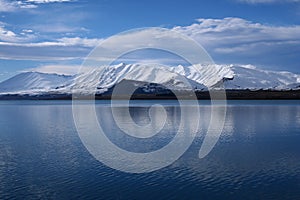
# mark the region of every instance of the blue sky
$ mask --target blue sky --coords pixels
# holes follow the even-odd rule
[[[169,1],[113,0],[21,0],[17,1],[7,0],[0,0],[0,82],[22,71],[33,70],[45,72],[74,73],[83,60],[94,47],[104,39],[120,32],[135,28],[148,27],[162,27],[172,29],[191,37],[201,44],[212,57],[215,62],[221,64],[251,64],[265,69],[284,70],[300,73],[300,0],[202,0]]]

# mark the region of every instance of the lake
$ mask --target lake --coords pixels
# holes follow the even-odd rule
[[[147,173],[126,173],[109,167],[98,161],[88,150],[80,138],[74,122],[71,101],[0,101],[0,199],[154,199],[300,199],[300,101],[296,100],[292,101],[228,101],[226,118],[221,136],[211,152],[203,158],[199,159],[199,152],[210,120],[210,101],[200,101],[200,126],[190,147],[173,163],[161,169]],[[127,151],[142,153],[155,151],[169,144],[175,136],[181,120],[181,110],[177,101],[131,101],[129,112],[134,122],[141,126],[147,124],[152,120],[159,123],[161,119],[161,112],[152,112],[152,119],[149,118],[149,107],[154,104],[162,104],[165,108],[166,122],[159,133],[150,138],[137,138],[124,134],[120,128],[115,124],[114,119],[109,101],[97,101],[95,107],[96,115],[109,139],[116,145]],[[121,101],[116,110],[122,115],[124,108]],[[124,121],[123,127],[129,127],[128,121]],[[90,102],[82,102],[83,108]],[[195,116],[190,116],[192,123]]]

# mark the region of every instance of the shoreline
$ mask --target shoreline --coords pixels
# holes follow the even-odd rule
[[[226,90],[226,100],[300,100],[300,90],[277,91],[273,90],[259,90],[255,91],[247,90]],[[36,95],[22,94],[8,94],[4,95],[0,95],[0,100],[72,100],[72,94],[40,94]],[[179,93],[178,98],[172,93],[150,94],[133,94],[130,99],[133,100],[177,100],[175,99],[191,100],[191,92],[185,91]],[[85,96],[81,95],[73,99],[84,100],[94,99],[97,100],[111,100],[111,94],[97,94],[94,96]],[[211,100],[209,91],[198,91],[194,93],[198,100]],[[222,96],[222,92],[214,91],[214,96],[217,96],[216,100],[223,100]],[[124,94],[115,97],[114,99],[119,100],[123,100],[128,99],[128,95]],[[220,99],[218,97],[220,93]]]

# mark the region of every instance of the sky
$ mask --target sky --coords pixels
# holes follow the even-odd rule
[[[182,1],[174,0],[170,1],[112,0],[17,0],[0,0],[0,82],[16,74],[26,71],[36,71],[52,73],[72,74],[76,72],[86,56],[99,44],[106,39],[121,32],[136,28],[159,27],[174,30],[191,38],[203,46],[216,64],[234,64],[253,65],[263,69],[289,71],[300,74],[300,0],[186,0]]]

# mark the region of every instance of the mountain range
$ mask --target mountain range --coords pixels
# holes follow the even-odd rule
[[[82,72],[75,75],[66,75],[52,74],[37,72],[23,72],[7,80],[0,83],[0,95],[30,95],[53,94],[89,93],[94,92],[98,94],[103,94],[111,91],[115,86],[123,81],[129,82],[138,86],[143,93],[155,93],[159,91],[170,90],[176,90],[183,91],[188,90],[203,91],[207,91],[212,88],[218,89],[222,82],[226,90],[252,90],[250,91],[263,90],[283,91],[292,90],[300,90],[300,75],[289,72],[264,70],[248,65],[206,65],[202,64],[191,66],[175,66],[160,67],[143,64],[127,64],[121,63],[121,64],[109,66],[103,66],[95,69]]]

